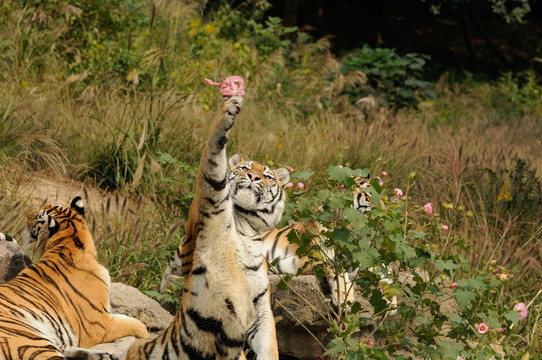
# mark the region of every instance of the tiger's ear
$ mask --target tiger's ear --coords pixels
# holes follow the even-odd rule
[[[235,154],[230,157],[228,162],[231,169],[232,168],[236,166],[240,163],[245,161],[242,156],[238,154]]]
[[[79,196],[75,196],[77,197],[73,198],[70,204],[70,208],[74,210],[79,214],[84,217],[85,215],[85,210],[84,203],[81,197]]]
[[[53,218],[50,216],[48,216],[48,220],[47,224],[48,228],[48,233],[49,238],[53,236],[58,231],[60,227],[57,221]]]
[[[287,182],[288,182],[290,178],[290,174],[288,170],[285,168],[278,168],[280,169],[276,169],[275,171],[278,177],[281,186],[285,186]]]

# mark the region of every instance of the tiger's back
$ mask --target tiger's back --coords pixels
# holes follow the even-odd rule
[[[121,315],[112,315],[109,311],[109,290],[110,280],[108,272],[97,260],[94,241],[87,227],[83,217],[84,210],[81,199],[77,196],[68,208],[57,206],[46,206],[37,211],[32,211],[27,214],[30,237],[37,242],[38,253],[43,253],[39,262],[26,268],[10,282],[0,285],[0,358],[13,359],[60,359],[73,350],[79,351],[99,343],[113,341],[123,336],[134,335],[138,337],[149,337],[145,326],[138,320]]]

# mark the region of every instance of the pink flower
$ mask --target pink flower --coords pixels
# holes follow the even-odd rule
[[[387,176],[388,175],[387,171],[383,170],[385,171],[382,171],[382,176]]]
[[[368,337],[365,341],[365,343],[369,345],[369,346],[373,346],[374,344],[373,340],[369,338]]]
[[[289,172],[293,172],[294,171],[293,167],[289,167],[288,170]]]
[[[450,228],[449,227],[448,225],[444,225],[443,223],[442,228],[445,232],[446,231]]]
[[[292,188],[293,187],[293,183],[292,182],[288,182],[286,185],[287,188]]]
[[[306,186],[301,182],[300,181],[297,185],[297,187],[300,189],[302,189]]]
[[[503,280],[507,280],[508,277],[507,274],[503,273],[500,274],[500,279]]]
[[[478,332],[482,334],[486,333],[488,329],[488,326],[484,323],[483,322],[478,325]]]
[[[498,268],[495,268],[494,273],[496,275],[500,273],[498,272],[500,272]]]
[[[499,331],[501,334],[506,333],[507,329],[505,328],[501,328]]]
[[[395,188],[394,191],[396,192],[396,196],[397,198],[401,198],[403,195],[403,191],[401,189],[397,188]]]
[[[345,185],[343,184],[341,184],[337,187],[340,189],[345,188]]]
[[[433,210],[432,205],[430,202],[424,205],[424,211],[428,214],[432,214]]]
[[[450,286],[453,288],[456,288],[458,286],[457,282],[452,282]]]
[[[381,187],[384,183],[384,182],[380,177],[376,176],[375,178],[379,180],[379,184]]]
[[[525,305],[522,301],[514,306],[514,310],[517,312],[521,319],[523,319],[527,317],[527,310]]]

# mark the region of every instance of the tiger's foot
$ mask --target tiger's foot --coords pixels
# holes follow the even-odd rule
[[[69,348],[63,351],[63,355],[68,359],[75,360],[119,360],[119,356],[104,351],[98,350],[94,350],[82,348],[75,347],[73,348]]]

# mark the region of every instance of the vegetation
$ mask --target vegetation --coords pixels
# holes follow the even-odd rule
[[[13,1],[0,4],[0,136],[0,224],[2,231],[22,237],[25,210],[32,206],[27,186],[36,176],[67,177],[110,191],[101,205],[91,208],[89,221],[98,243],[100,258],[109,268],[113,278],[147,291],[155,291],[173,250],[182,240],[187,209],[193,196],[195,171],[213,113],[221,100],[213,88],[204,86],[203,79],[239,73],[246,80],[246,103],[228,148],[273,166],[291,166],[306,190],[293,192],[285,219],[328,221],[330,244],[340,256],[333,265],[337,270],[353,265],[361,270],[357,279],[378,314],[372,345],[353,335],[366,319],[343,315],[334,319],[329,354],[338,358],[381,357],[404,348],[436,359],[445,352],[478,359],[497,350],[487,345],[499,342],[507,359],[520,358],[526,350],[535,358],[542,353],[541,307],[538,292],[542,278],[540,247],[542,199],[540,180],[542,85],[538,73],[503,74],[498,80],[482,81],[472,74],[443,73],[434,83],[420,70],[431,65],[423,55],[397,54],[394,50],[363,48],[340,60],[329,53],[326,40],[313,41],[297,30],[283,27],[278,19],[265,17],[266,2],[247,2],[235,10],[227,7],[202,17],[197,3],[114,0],[69,2],[58,1]],[[349,210],[350,193],[340,191],[351,187],[351,169],[371,169],[373,199],[384,198],[387,209],[377,209],[366,219]],[[412,271],[413,283],[395,285],[383,292],[377,290],[378,280],[367,268],[381,263]],[[400,293],[399,321],[391,323],[383,297]],[[437,301],[444,296],[458,303],[457,313],[442,313]],[[529,305],[527,318],[519,319],[511,308],[519,302]],[[361,91],[372,90],[389,100],[384,107]],[[381,63],[369,61],[371,53],[383,54]],[[495,270],[510,275],[505,282],[496,277]],[[490,327],[485,335],[478,332],[480,322]],[[422,210],[426,203],[432,203],[432,215]],[[397,199],[394,188],[402,189],[406,196]],[[382,187],[375,178],[376,174],[385,181]],[[310,211],[322,204],[324,212]],[[404,83],[413,93],[400,90]],[[165,294],[162,301],[175,301]]]

